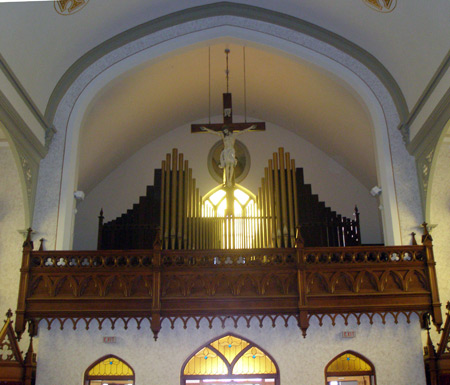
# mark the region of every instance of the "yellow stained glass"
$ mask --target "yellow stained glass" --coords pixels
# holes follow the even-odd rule
[[[236,363],[233,368],[232,374],[236,375],[251,374],[277,374],[276,368],[274,364],[270,358],[264,353],[256,347],[251,347]]]
[[[234,197],[238,200],[241,205],[245,205],[246,203],[249,199],[250,198],[248,194],[247,194],[241,190],[237,189],[235,189],[234,192]]]
[[[275,364],[265,353],[249,342],[237,337],[231,335],[227,335],[203,347],[195,353],[185,366],[184,370],[184,374],[193,376],[198,375],[241,375],[277,374],[277,370]],[[240,356],[232,367],[229,367],[238,356]]]
[[[133,370],[127,365],[125,363],[114,357],[110,357],[103,360],[97,364],[92,368],[90,370],[88,374],[90,376],[125,376],[129,377],[134,375]]]
[[[228,362],[231,363],[238,354],[250,344],[248,342],[233,336],[229,335],[222,338],[211,343],[211,345],[224,355]]]
[[[209,198],[209,199],[215,207],[223,197],[224,198],[226,194],[225,190],[221,189],[212,194]]]
[[[371,365],[362,359],[350,353],[345,353],[337,358],[329,365],[327,369],[327,373],[329,372],[336,373],[343,372],[341,373],[348,372],[357,372],[359,371],[364,372],[373,371]]]
[[[227,366],[221,357],[220,357],[213,351],[207,347],[204,347],[197,352],[189,361],[186,365],[184,371],[184,375],[211,375],[228,374],[228,370]]]

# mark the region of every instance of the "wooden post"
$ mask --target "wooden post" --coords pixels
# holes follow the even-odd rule
[[[155,341],[157,340],[159,332],[161,328],[160,312],[161,308],[161,300],[160,302],[161,291],[161,233],[160,229],[158,229],[153,246],[153,275],[152,298],[151,321],[151,329],[153,333]]]
[[[300,226],[297,226],[296,231],[296,236],[295,243],[297,258],[297,281],[299,297],[298,307],[299,311],[298,318],[298,325],[302,332],[303,337],[306,337],[307,330],[309,326],[309,317],[307,308],[306,285],[305,259],[304,252],[304,241],[302,237],[301,232]]]
[[[24,366],[25,368],[23,378],[23,384],[26,385],[31,385],[33,381],[36,364],[34,359],[33,342],[33,337],[31,337],[27,353],[26,354],[24,362]]]
[[[32,229],[30,227],[27,231],[27,235],[26,239],[23,244],[22,266],[21,267],[20,273],[19,293],[16,314],[15,330],[19,341],[25,329],[26,325],[26,300],[28,293],[29,289],[30,271],[31,254],[33,250],[33,242],[31,238]]]
[[[103,212],[103,207],[100,212],[100,214],[98,218],[98,237],[97,246],[97,250],[101,250],[102,248],[103,229],[103,223],[104,219]]]
[[[441,303],[440,302],[439,295],[436,272],[435,267],[436,264],[434,258],[432,242],[432,238],[428,230],[428,224],[424,222],[422,225],[424,229],[424,233],[422,237],[422,242],[426,249],[427,266],[432,300],[432,315],[433,321],[439,333],[442,323]]]

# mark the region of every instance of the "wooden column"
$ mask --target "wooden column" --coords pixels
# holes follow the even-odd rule
[[[161,235],[158,229],[153,246],[153,275],[152,298],[151,321],[151,329],[153,333],[155,341],[157,340],[159,332],[161,328],[161,320],[160,316],[161,306],[161,244]]]
[[[309,316],[307,308],[307,298],[306,294],[307,290],[306,279],[305,258],[304,253],[304,241],[301,235],[300,226],[298,226],[296,230],[296,236],[295,243],[297,258],[297,281],[299,297],[298,307],[299,311],[298,318],[298,325],[302,332],[303,337],[305,338],[309,327]]]
[[[423,223],[422,225],[424,229],[424,234],[422,237],[422,242],[426,249],[426,257],[429,280],[430,284],[430,288],[432,300],[432,314],[433,322],[439,332],[443,323],[441,309],[441,305],[440,301],[435,267],[436,263],[435,263],[433,251],[432,238],[429,232],[427,227],[427,223]]]
[[[16,314],[15,330],[19,341],[25,329],[26,325],[25,308],[26,310],[26,299],[28,295],[29,287],[31,254],[33,250],[33,243],[31,237],[32,230],[30,227],[27,231],[27,235],[26,239],[23,244],[22,267],[21,265],[20,274],[19,293]]]

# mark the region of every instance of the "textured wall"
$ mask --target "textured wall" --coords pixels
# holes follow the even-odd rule
[[[7,145],[0,147],[0,280],[1,284],[0,297],[0,323],[4,318],[6,312],[10,307],[13,311],[16,309],[19,284],[23,237],[18,231],[24,229],[24,210],[22,192],[17,167],[10,149]]]
[[[242,322],[237,329],[227,326],[223,329],[217,322],[210,330],[206,323],[202,323],[200,329],[196,329],[193,320],[188,325],[187,330],[183,329],[181,322],[177,322],[173,331],[168,322],[164,323],[158,341],[154,341],[147,322],[139,332],[133,324],[126,332],[120,327],[115,330],[105,327],[100,331],[92,326],[87,332],[82,324],[76,332],[68,325],[62,332],[56,324],[50,331],[42,324],[40,328],[40,349],[38,359],[37,385],[78,385],[82,383],[84,372],[89,365],[106,354],[114,354],[124,359],[135,371],[137,385],[150,385],[155,384],[178,385],[180,381],[180,371],[185,360],[201,346],[211,340],[228,332],[232,332],[258,344],[270,354],[278,364],[283,385],[324,385],[324,368],[335,356],[346,350],[353,350],[363,355],[373,363],[376,371],[377,385],[424,385],[425,381],[420,336],[420,329],[417,317],[413,317],[411,324],[407,324],[402,317],[396,325],[391,317],[385,326],[378,320],[371,326],[365,316],[359,326],[352,319],[346,327],[339,318],[334,328],[329,320],[324,321],[324,326],[319,327],[315,319],[308,330],[308,336],[304,339],[292,318],[287,329],[282,321],[274,328],[266,321],[262,329],[255,323],[248,329]],[[342,339],[340,333],[347,330],[356,330],[356,337],[352,339]],[[103,336],[116,336],[116,344],[103,344]]]
[[[188,160],[201,194],[205,195],[208,191],[217,186],[217,182],[210,176],[207,167],[208,152],[218,138],[209,134],[190,134],[190,125],[185,125],[166,134],[143,148],[121,165],[87,194],[86,199],[79,205],[75,224],[74,249],[95,249],[97,240],[97,218],[99,211],[103,207],[106,221],[113,219],[123,213],[139,200],[139,195],[144,195],[146,186],[153,184],[154,168],[161,168],[161,162],[174,147],[184,154],[184,159]],[[382,239],[377,200],[370,195],[368,189],[364,186],[345,169],[324,153],[297,135],[287,130],[268,123],[266,131],[243,134],[239,138],[248,148],[251,159],[251,166],[248,176],[240,183],[256,195],[269,160],[279,147],[284,147],[296,162],[296,166],[304,168],[305,182],[311,184],[313,193],[318,194],[320,199],[337,212],[353,219],[354,204],[358,205],[361,215],[363,243],[382,243]]]
[[[437,266],[437,275],[440,294],[440,299],[445,309],[445,305],[450,299],[450,284],[449,280],[450,270],[450,177],[450,143],[444,142],[440,147],[439,151],[436,155],[433,176],[430,186],[432,195],[430,203],[430,223],[438,225],[432,231],[435,258]],[[438,336],[435,336],[436,341]]]

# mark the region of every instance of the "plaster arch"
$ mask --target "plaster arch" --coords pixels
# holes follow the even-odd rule
[[[75,204],[72,194],[76,187],[78,141],[80,128],[87,108],[97,93],[110,81],[121,74],[148,60],[193,44],[205,43],[212,38],[229,36],[264,45],[298,56],[326,69],[347,83],[361,98],[368,109],[373,122],[376,146],[378,179],[383,189],[381,203],[384,208],[383,223],[386,244],[400,244],[407,241],[406,231],[422,220],[417,188],[409,188],[410,182],[405,186],[403,182],[411,179],[411,173],[404,170],[414,168],[414,163],[410,159],[402,142],[401,135],[397,129],[402,115],[395,106],[392,94],[378,74],[356,58],[320,39],[296,30],[267,22],[241,17],[225,15],[208,17],[198,20],[184,22],[156,31],[125,44],[104,55],[83,70],[70,85],[58,105],[53,122],[60,135],[54,146],[58,147],[54,154],[63,165],[61,178],[53,177],[53,186],[59,193],[39,195],[44,200],[53,200],[57,217],[52,220],[47,212],[36,219],[36,225],[46,227],[48,240],[54,240],[56,249],[71,247]],[[45,178],[54,166],[44,161],[47,167],[42,172]],[[406,195],[407,204],[399,205],[398,195]],[[412,201],[418,209],[410,211]],[[400,218],[405,213],[405,222],[400,224]]]

